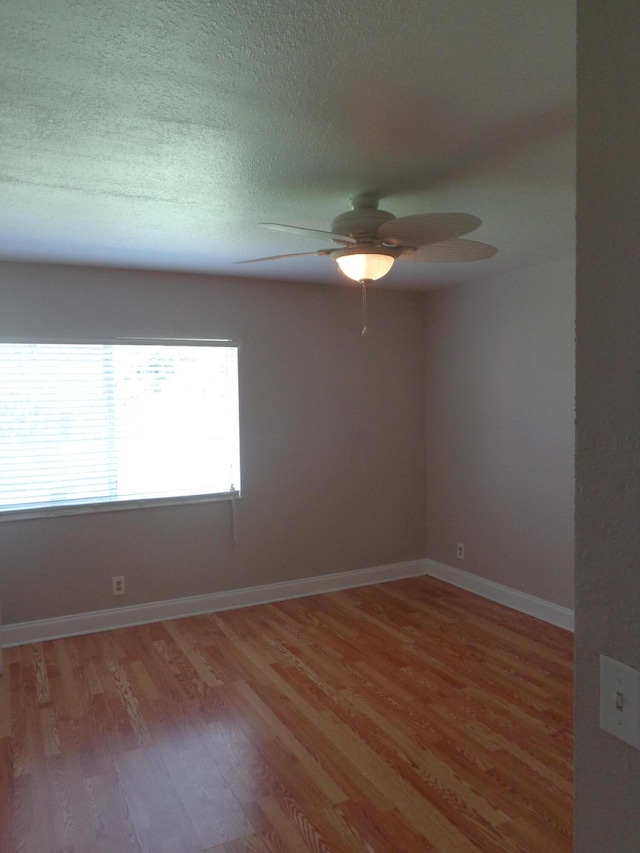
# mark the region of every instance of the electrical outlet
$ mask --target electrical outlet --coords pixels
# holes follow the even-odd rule
[[[112,593],[114,596],[119,595],[123,595],[125,592],[125,580],[124,576],[112,577]]]
[[[600,727],[604,730],[640,750],[640,672],[614,659],[601,654],[600,659]]]
[[[457,543],[457,558],[461,560],[465,559],[464,558],[464,544],[462,543]]]

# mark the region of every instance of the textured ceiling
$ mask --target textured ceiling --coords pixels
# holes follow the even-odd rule
[[[465,264],[432,265],[396,263],[384,286],[421,288],[484,278],[574,254],[575,88],[575,4],[566,0],[323,0],[132,0],[4,0],[0,7],[0,257],[204,271],[235,276],[341,282],[335,264],[326,257],[310,257],[239,267],[233,261],[266,255],[327,248],[330,244],[258,227],[259,221],[276,221],[326,230],[356,192],[378,191],[382,207],[400,216],[418,213],[460,211],[478,215],[484,223],[468,237],[497,245],[499,253],[490,260]]]

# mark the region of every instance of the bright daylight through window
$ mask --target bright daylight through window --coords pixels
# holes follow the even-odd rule
[[[238,376],[237,345],[229,341],[130,341],[123,343],[0,343],[0,518],[15,512],[67,512],[118,508],[142,501],[177,502],[232,495],[240,491]]]

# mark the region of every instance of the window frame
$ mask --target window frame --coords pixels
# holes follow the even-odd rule
[[[234,487],[222,492],[116,500],[91,501],[89,498],[86,503],[54,505],[20,509],[4,509],[0,506],[0,523],[30,519],[149,509],[161,507],[229,501],[234,502],[242,498],[240,482],[240,490]],[[56,338],[40,336],[6,336],[0,336],[0,344],[105,346],[112,345],[158,346],[219,347],[235,348],[237,353],[238,397],[238,466],[241,479],[242,461],[241,410],[240,387],[240,341],[235,338],[211,338],[137,337]]]

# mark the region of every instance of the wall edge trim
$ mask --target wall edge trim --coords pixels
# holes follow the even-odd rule
[[[407,578],[427,575],[572,632],[574,628],[574,611],[567,608],[430,559],[421,559],[369,568],[194,596],[108,609],[26,622],[3,625],[0,630],[3,646],[8,647],[63,638],[200,614],[247,607]]]
[[[168,600],[113,608],[21,623],[5,624],[0,630],[4,648],[51,640],[200,614],[234,609],[330,592],[424,575],[426,561],[421,559],[338,573],[316,576],[289,581]]]
[[[434,560],[426,559],[425,574],[444,581],[452,585],[541,620],[571,632],[574,632],[574,611],[565,607],[531,595]]]

